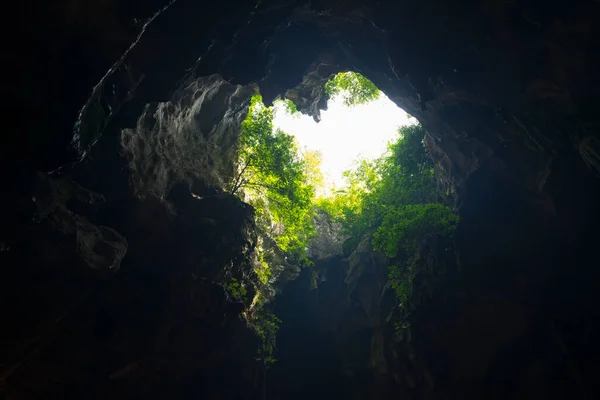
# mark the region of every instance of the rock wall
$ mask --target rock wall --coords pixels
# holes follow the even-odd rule
[[[132,190],[115,199],[113,192],[105,197],[85,189],[71,180],[44,177],[35,198],[38,209],[35,218],[0,256],[5,270],[0,284],[3,309],[3,327],[0,339],[2,366],[0,377],[2,396],[8,399],[43,398],[126,398],[131,397],[160,398],[174,396],[180,398],[259,398],[264,372],[262,363],[254,359],[260,343],[240,315],[244,308],[240,300],[231,297],[224,284],[234,279],[245,285],[251,299],[256,278],[252,269],[252,254],[256,239],[252,209],[231,195],[204,191],[203,198],[192,194],[187,184],[175,185],[165,200],[150,198],[139,200]]]
[[[454,193],[461,218],[456,245],[458,267],[447,272],[412,317],[410,336],[396,346],[379,325],[352,320],[336,333],[321,329],[317,316],[340,317],[336,312],[311,314],[310,306],[296,310],[310,330],[291,324],[306,335],[290,337],[314,351],[281,356],[281,367],[274,393],[302,393],[309,397],[362,393],[364,398],[406,397],[411,398],[597,398],[598,346],[593,339],[600,328],[597,300],[598,286],[597,252],[600,190],[598,178],[599,25],[598,2],[415,1],[279,1],[205,3],[177,0],[147,26],[143,23],[168,3],[159,0],[142,2],[92,1],[85,8],[68,1],[51,3],[32,0],[19,4],[16,18],[32,29],[10,37],[6,50],[12,69],[5,84],[8,116],[20,130],[4,134],[0,154],[3,187],[0,246],[3,317],[0,389],[9,398],[88,397],[161,397],[252,398],[260,395],[263,376],[253,363],[255,342],[237,318],[236,304],[226,300],[218,283],[231,276],[242,279],[249,274],[245,256],[252,245],[247,208],[184,169],[165,177],[178,160],[153,160],[174,153],[158,151],[155,120],[142,135],[136,124],[142,114],[175,104],[173,93],[184,83],[219,74],[232,85],[256,83],[266,101],[285,95],[316,118],[325,100],[320,85],[336,71],[351,70],[363,73],[429,130],[425,141],[436,164],[440,183]],[[334,267],[318,291],[333,305],[373,311],[378,304],[368,299],[382,286],[378,275],[356,281],[354,304],[337,296],[346,291],[345,275]],[[149,163],[132,176],[126,159],[119,157],[121,129],[148,144]],[[73,147],[73,128],[91,93],[97,106],[87,122],[93,135]],[[166,212],[162,201],[136,198],[130,179],[151,183],[174,208]],[[59,190],[44,201],[37,171],[56,171],[49,186]],[[123,60],[99,95],[91,92],[118,60]],[[210,112],[195,122],[212,131],[219,123],[203,119],[221,114]],[[301,299],[310,299],[316,292],[289,289]],[[299,373],[315,385],[293,384]],[[222,83],[226,99],[236,89]],[[120,264],[119,273],[98,273]],[[372,272],[363,262],[352,270]],[[122,59],[143,28],[145,33]],[[188,136],[175,148],[187,149]],[[159,169],[164,179],[150,180]],[[43,209],[41,222],[32,219]],[[347,385],[349,372],[355,385]]]
[[[148,104],[139,118],[134,129],[124,129],[121,135],[122,154],[130,160],[132,182],[137,193],[141,196],[151,195],[158,198],[164,198],[169,192],[173,184],[183,181],[200,182],[204,185],[223,189],[232,178],[238,146],[239,133],[242,121],[246,118],[250,98],[253,93],[252,89],[230,84],[217,75],[207,77],[185,83],[181,89],[175,92],[171,101],[155,104]]]

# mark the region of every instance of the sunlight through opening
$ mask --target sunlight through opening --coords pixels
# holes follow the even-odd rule
[[[283,102],[277,102],[274,108],[274,126],[296,137],[301,151],[319,151],[322,157],[321,168],[324,178],[324,183],[321,195],[326,195],[333,189],[341,189],[344,185],[343,172],[351,168],[356,160],[362,158],[373,159],[382,155],[386,150],[388,142],[396,136],[399,127],[416,124],[417,120],[395,105],[385,94],[381,93],[379,98],[368,103],[352,106],[344,105],[342,96],[336,96],[328,101],[328,110],[321,111],[321,122],[317,123],[309,116],[298,113],[292,115],[287,111]]]

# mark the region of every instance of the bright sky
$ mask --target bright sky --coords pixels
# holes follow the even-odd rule
[[[328,102],[328,110],[321,111],[321,122],[317,123],[311,117],[301,114],[294,116],[288,114],[282,104],[275,106],[274,125],[289,134],[296,136],[302,149],[315,150],[321,151],[322,155],[321,169],[325,179],[326,187],[334,187],[339,188],[343,186],[342,172],[349,169],[358,157],[374,158],[378,157],[384,153],[388,142],[395,137],[398,127],[417,123],[415,118],[409,119],[407,113],[396,106],[388,97],[381,93],[379,99],[367,104],[348,107],[343,104],[341,96],[336,97]]]

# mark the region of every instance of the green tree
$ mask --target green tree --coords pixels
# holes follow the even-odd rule
[[[284,103],[284,107],[287,113],[294,116],[298,116],[300,114],[298,110],[296,105],[290,100],[288,99],[283,99],[285,100],[280,100]]]
[[[318,200],[317,205],[326,211],[336,220],[341,223],[350,238],[347,243],[354,245],[366,235],[372,236],[372,249],[384,252],[393,261],[389,267],[389,278],[401,303],[406,303],[412,293],[412,282],[416,274],[416,264],[420,247],[423,241],[435,236],[451,237],[457,222],[457,217],[445,203],[446,199],[438,192],[432,163],[426,152],[422,142],[425,132],[421,125],[402,127],[397,139],[388,145],[388,153],[374,161],[360,160],[352,170],[345,173],[346,187],[328,198]]]
[[[323,188],[324,184],[324,177],[321,170],[322,157],[322,153],[319,151],[305,149],[303,153],[303,157],[305,168],[305,173],[308,181],[316,191]]]
[[[282,321],[271,312],[263,308],[261,308],[257,313],[252,325],[255,333],[261,341],[259,351],[259,355],[266,367],[271,365],[276,362],[274,355],[276,348],[276,338]]]
[[[238,171],[231,186],[231,193],[239,195],[255,208],[258,227],[266,234],[273,237],[280,249],[299,259],[304,257],[309,238],[315,233],[312,224],[314,189],[307,174],[305,160],[300,157],[294,137],[273,127],[273,109],[262,104],[262,98],[256,94],[251,100],[248,116],[242,123],[238,161]]]
[[[273,272],[269,264],[269,257],[275,252],[283,252],[291,263],[301,264],[309,262],[306,256],[309,238],[315,234],[313,223],[315,187],[322,179],[319,169],[320,155],[314,152],[306,152],[302,156],[293,137],[273,126],[273,108],[264,106],[260,95],[254,95],[251,100],[247,118],[242,122],[236,172],[229,188],[230,192],[240,197],[254,207],[256,226],[259,232],[254,268],[257,278],[257,290],[252,302],[244,313],[247,322],[260,340],[259,356],[267,366],[275,362],[274,354],[277,334],[281,321],[265,305],[272,294],[272,278]],[[247,292],[235,280],[225,286],[232,296],[245,298]]]
[[[331,97],[342,96],[343,103],[348,106],[353,106],[370,102],[379,98],[381,94],[381,92],[369,79],[358,73],[350,71],[339,73],[326,83],[325,88],[326,93]]]
[[[317,199],[316,202],[317,207],[327,212],[333,219],[342,224],[345,233],[350,235],[357,240],[368,230],[368,226],[373,222],[366,216],[370,210],[368,204],[373,196],[373,191],[380,178],[378,166],[379,160],[372,161],[364,159],[360,159],[355,162],[353,168],[343,173],[346,184],[342,189],[334,190],[330,196]]]
[[[385,216],[382,223],[373,234],[373,248],[384,253],[396,262],[389,266],[389,279],[401,304],[405,306],[412,293],[412,284],[417,272],[417,264],[420,246],[425,240],[438,236],[449,237],[453,234],[458,218],[446,205],[430,203],[428,204],[417,204],[401,206],[389,209],[389,213]]]

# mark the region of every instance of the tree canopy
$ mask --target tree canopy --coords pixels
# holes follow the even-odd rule
[[[389,278],[401,303],[406,302],[411,295],[412,283],[416,273],[416,263],[419,247],[425,239],[438,235],[451,236],[458,218],[444,202],[444,196],[438,192],[432,163],[427,154],[422,142],[425,132],[420,125],[399,128],[397,140],[389,144],[387,153],[374,161],[360,160],[353,169],[344,173],[347,183],[344,189],[333,193],[330,197],[317,199],[317,205],[329,213],[334,220],[340,222],[351,239],[346,242],[350,246],[354,245],[366,235],[371,236],[373,249],[384,252],[390,258],[392,263],[389,268]]]
[[[273,356],[277,332],[281,321],[270,311],[264,307],[267,294],[272,292],[272,268],[269,257],[275,252],[282,252],[287,260],[300,265],[310,263],[306,255],[309,240],[315,233],[313,226],[315,187],[319,182],[319,154],[312,152],[300,153],[294,137],[278,129],[273,126],[273,108],[264,106],[261,96],[255,95],[251,100],[247,117],[242,123],[236,171],[229,188],[230,192],[240,197],[254,207],[256,227],[259,233],[259,243],[256,248],[256,258],[254,268],[258,281],[256,293],[245,315],[248,322],[261,341],[259,356],[267,366],[275,361]],[[245,297],[245,290],[236,280],[225,284],[226,289],[235,297]]]
[[[231,193],[240,195],[255,208],[257,227],[274,239],[280,249],[297,258],[304,257],[309,238],[315,233],[312,224],[313,199],[315,191],[307,167],[307,163],[300,155],[294,137],[273,127],[273,109],[262,104],[262,98],[256,94],[252,99],[247,118],[242,123],[238,164],[238,171],[232,183]]]
[[[339,73],[326,83],[325,88],[326,93],[331,97],[338,96],[342,96],[343,102],[346,106],[353,106],[366,103],[378,99],[381,94],[380,90],[368,79],[359,73],[350,71]]]
[[[452,237],[458,219],[447,204],[445,196],[438,191],[432,163],[423,145],[424,129],[419,125],[402,127],[384,155],[374,160],[362,159],[356,161],[352,169],[344,173],[345,187],[324,197],[316,198],[316,189],[323,186],[323,176],[320,170],[321,154],[307,149],[300,150],[295,138],[273,126],[273,107],[266,107],[258,94],[251,99],[247,118],[242,123],[236,172],[228,190],[254,207],[256,226],[259,232],[255,270],[260,285],[249,308],[248,320],[262,340],[262,356],[266,364],[271,363],[279,321],[271,312],[264,308],[267,290],[272,283],[271,261],[274,248],[292,263],[303,265],[311,264],[306,255],[310,239],[316,234],[313,223],[316,208],[323,210],[335,221],[341,223],[344,232],[349,238],[345,243],[347,250],[351,250],[365,237],[370,237],[372,249],[386,254],[389,259],[389,280],[398,298],[400,309],[407,310],[413,291],[413,282],[418,272],[420,250],[424,242],[435,237]],[[347,72],[336,75],[325,87],[330,96],[343,96],[344,103],[349,106],[366,103],[379,98],[380,92],[368,79],[357,73]],[[228,284],[229,292],[239,297],[244,297],[245,289],[236,281]],[[285,108],[289,114],[298,113],[293,103],[286,101]]]

